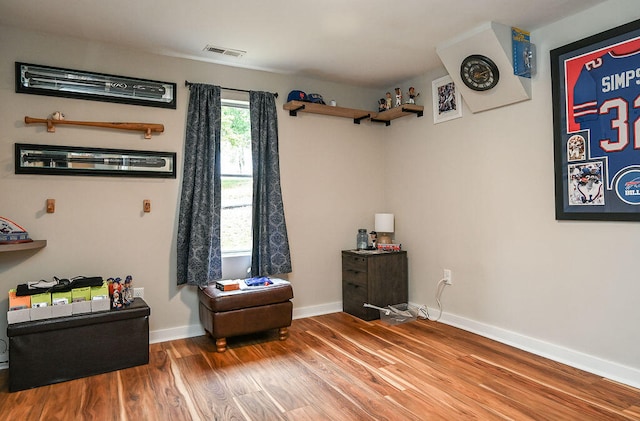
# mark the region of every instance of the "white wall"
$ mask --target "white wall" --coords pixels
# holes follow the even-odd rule
[[[378,93],[360,88],[141,53],[111,46],[0,27],[0,215],[12,219],[26,228],[33,239],[47,239],[48,247],[38,251],[0,253],[0,315],[8,309],[7,291],[23,282],[81,275],[106,277],[133,275],[135,287],[145,287],[145,298],[152,310],[150,325],[152,341],[200,333],[196,295],[194,287],[177,287],[175,283],[175,242],[182,155],[188,94],[184,81],[216,84],[227,87],[278,92],[279,126],[283,194],[291,249],[293,272],[288,276],[294,287],[296,315],[341,309],[341,250],[355,247],[357,229],[363,224],[370,227],[383,195],[383,173],[375,171],[375,163],[382,159],[381,134],[384,126],[356,125],[350,120],[304,114],[294,118],[281,108],[289,91],[295,89],[320,93],[344,106],[375,109]],[[15,142],[178,152],[178,179],[163,179],[15,175],[13,146]],[[176,110],[21,94],[14,93],[14,61],[175,82],[178,86]],[[44,126],[24,126],[24,116],[45,118],[56,109],[65,112],[67,120],[152,122],[165,124],[165,132],[145,141],[141,133],[67,126],[58,127],[55,133],[47,133]],[[51,215],[44,212],[46,198],[56,199],[56,212]],[[0,339],[6,340],[6,320],[3,315],[0,319]],[[143,199],[151,199],[152,213],[142,213]],[[5,361],[4,347],[0,342],[0,362]]]
[[[533,32],[532,40],[537,46],[539,71],[533,79],[533,100],[472,115],[466,108],[462,118],[434,125],[431,117],[398,123],[393,144],[387,144],[387,201],[394,205],[399,235],[410,255],[410,301],[435,307],[436,286],[445,267],[453,271],[453,285],[444,291],[445,321],[632,384],[640,385],[640,284],[634,264],[640,251],[640,224],[628,222],[596,222],[556,221],[554,210],[554,173],[552,112],[549,50],[638,18],[640,14],[637,1],[610,1],[600,6]],[[441,69],[407,82],[423,92],[430,92],[431,81],[446,73]],[[427,104],[425,115],[432,115],[431,105]]]

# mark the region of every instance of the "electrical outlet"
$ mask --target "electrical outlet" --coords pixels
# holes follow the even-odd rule
[[[452,285],[452,271],[449,269],[444,269],[444,278],[445,284],[450,285]]]
[[[134,288],[133,295],[135,297],[144,298],[144,288],[140,287],[138,288]]]

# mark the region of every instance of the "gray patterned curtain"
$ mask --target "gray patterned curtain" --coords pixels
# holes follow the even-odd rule
[[[221,263],[220,226],[221,199],[220,162],[221,99],[219,86],[192,84],[190,88],[190,94],[186,127],[182,189],[180,202],[177,241],[177,284],[205,285],[222,277]]]
[[[278,147],[277,114],[274,95],[272,93],[250,91],[250,110],[253,168],[253,242],[251,272],[251,276],[267,276],[292,272],[290,253],[281,192]]]

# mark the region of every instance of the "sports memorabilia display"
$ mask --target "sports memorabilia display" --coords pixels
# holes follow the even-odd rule
[[[15,62],[15,87],[17,93],[22,93],[111,102],[176,109],[176,84],[174,83],[120,76],[24,63]]]
[[[447,75],[432,81],[432,99],[434,124],[462,117],[462,102],[460,90],[458,89],[450,76]]]
[[[471,89],[477,91],[485,91],[494,88],[499,81],[499,70],[495,63],[488,57],[481,55],[474,54],[466,57],[462,62],[460,68],[460,75],[464,84]]]
[[[9,244],[27,242],[32,242],[27,231],[22,227],[9,219],[4,217],[0,217],[0,244]]]
[[[56,145],[23,144],[15,143],[15,174],[77,175],[94,176],[144,177],[165,178],[176,178],[176,152],[161,152],[65,146]]]
[[[640,20],[638,20],[553,50],[551,54],[554,116],[554,128],[556,200],[556,219],[607,220],[640,220]]]
[[[164,125],[160,124],[152,123],[124,122],[103,122],[75,121],[65,120],[64,113],[56,112],[48,119],[32,118],[34,117],[25,116],[24,120],[25,124],[47,124],[47,132],[55,132],[55,126],[59,124],[64,125],[87,126],[123,130],[127,130],[140,131],[144,132],[145,139],[150,139],[153,132],[154,133],[160,133],[164,132]]]

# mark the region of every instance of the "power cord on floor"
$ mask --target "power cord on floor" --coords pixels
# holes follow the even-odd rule
[[[432,321],[437,322],[442,317],[443,309],[441,301],[441,297],[445,287],[447,286],[446,280],[442,278],[439,282],[437,286],[436,297],[436,301],[439,309],[439,313],[436,319],[433,319],[430,317],[427,305],[421,306],[418,310],[419,314],[424,314],[424,317],[418,315],[418,317]]]

